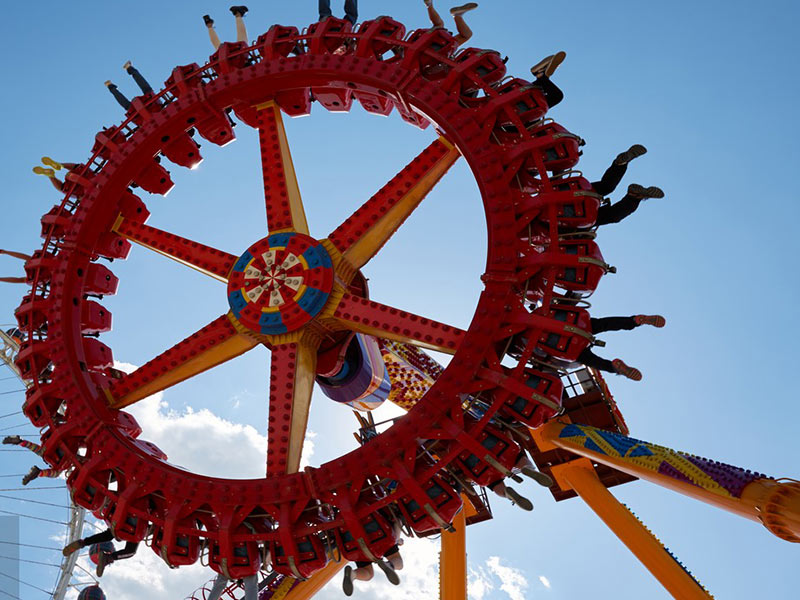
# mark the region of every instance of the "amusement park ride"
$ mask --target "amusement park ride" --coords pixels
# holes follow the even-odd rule
[[[274,25],[254,43],[223,43],[206,64],[176,67],[160,92],[135,97],[123,123],[98,132],[89,160],[66,173],[62,200],[42,217],[43,247],[24,265],[30,289],[15,312],[23,336],[12,362],[28,385],[23,412],[42,431],[43,459],[66,474],[73,501],[107,523],[120,541],[145,542],[171,567],[203,562],[232,581],[265,571],[260,599],[309,599],[349,561],[378,561],[397,542],[395,523],[407,537],[442,533],[440,598],[466,599],[465,526],[493,517],[482,487],[510,476],[522,448],[554,482],[550,490],[558,502],[579,495],[677,599],[712,597],[607,488],[642,478],[761,523],[773,534],[790,542],[800,542],[800,485],[633,439],[602,376],[593,370],[563,368],[594,342],[585,301],[610,269],[596,244],[595,223],[602,199],[577,170],[582,139],[547,117],[548,106],[540,89],[523,79],[508,76],[500,53],[474,48],[460,49],[446,29],[411,31],[387,16],[353,26],[333,17],[304,29]],[[371,300],[362,271],[458,159],[469,164],[483,199],[489,242],[482,292],[468,331]],[[228,481],[202,476],[171,466],[162,450],[140,438],[141,428],[125,408],[262,345],[271,351],[266,478]],[[414,127],[435,129],[437,138],[379,191],[323,240],[311,237],[282,119],[309,114],[314,101],[330,111],[348,111],[356,100],[366,111],[386,116],[394,111]],[[266,217],[263,237],[231,252],[202,244],[203,232],[189,239],[146,225],[150,212],[134,189],[165,195],[173,185],[164,159],[189,169],[202,159],[194,135],[221,146],[234,140],[233,118],[259,130]],[[219,281],[220,316],[128,375],[114,369],[112,351],[98,336],[111,330],[111,314],[101,301],[117,292],[118,279],[102,260],[126,260],[134,243]],[[360,416],[359,448],[319,467],[299,468],[314,381],[333,399],[366,413],[387,398],[409,412],[384,428]],[[453,355],[447,367],[439,366],[424,349]]]

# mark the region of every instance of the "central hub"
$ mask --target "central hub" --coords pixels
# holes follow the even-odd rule
[[[278,335],[298,330],[314,318],[324,307],[332,290],[334,279],[333,265],[330,255],[320,242],[304,234],[291,232],[274,234],[255,243],[236,262],[229,277],[228,288],[228,299],[233,314],[242,325],[255,332],[268,335]]]

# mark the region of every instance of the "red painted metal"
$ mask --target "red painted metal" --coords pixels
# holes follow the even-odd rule
[[[298,343],[289,343],[273,347],[270,370],[269,390],[270,394],[269,401],[267,467],[267,476],[276,476],[286,473],[289,463],[289,449],[290,439],[293,423],[293,412],[297,380],[300,348]]]
[[[266,209],[268,228],[270,232],[290,229],[295,226],[293,218],[289,186],[294,184],[289,178],[294,177],[293,168],[282,154],[282,126],[278,121],[278,116],[271,106],[258,111],[258,126]],[[292,169],[292,174],[287,173],[287,168]]]
[[[117,399],[132,395],[157,379],[175,371],[189,361],[204,353],[213,351],[214,347],[222,343],[238,334],[232,324],[227,315],[223,315],[201,329],[132,372],[111,383],[108,393],[111,398]],[[180,380],[171,382],[176,384]]]
[[[238,576],[255,571],[255,560],[236,562],[237,550],[259,541],[273,548],[273,568],[285,574],[307,576],[326,564],[322,532],[361,530],[369,516],[392,505],[413,530],[421,533],[448,526],[463,504],[448,470],[458,456],[478,450],[491,417],[497,413],[535,425],[550,417],[559,403],[559,387],[550,377],[528,364],[534,345],[553,332],[566,343],[565,332],[551,305],[565,289],[589,294],[609,268],[591,239],[559,240],[559,227],[592,227],[597,197],[584,195],[586,182],[573,174],[553,175],[551,171],[572,168],[579,158],[581,139],[544,117],[546,105],[539,90],[523,79],[500,80],[506,70],[496,53],[470,49],[456,55],[454,37],[443,29],[418,30],[405,37],[401,23],[382,17],[353,31],[347,22],[331,18],[301,34],[296,28],[273,28],[254,45],[227,44],[205,64],[176,67],[163,90],[140,100],[122,124],[99,132],[90,159],[68,174],[62,202],[42,220],[43,250],[25,265],[31,288],[16,313],[25,337],[17,362],[30,384],[24,411],[36,425],[48,428],[48,457],[71,470],[67,481],[75,502],[118,524],[120,538],[137,542],[153,524],[153,549],[172,565],[190,564],[200,556],[202,539],[218,546],[213,564],[236,566]],[[85,294],[114,294],[117,278],[97,261],[99,257],[125,259],[130,248],[125,236],[225,279],[237,258],[146,226],[147,209],[128,189],[133,184],[160,195],[173,187],[169,172],[158,162],[160,154],[188,164],[188,145],[176,151],[174,143],[192,130],[220,146],[234,139],[229,112],[260,130],[269,231],[294,228],[284,158],[276,144],[279,125],[270,101],[292,116],[310,112],[312,88],[328,109],[341,110],[355,97],[370,111],[385,114],[392,110],[420,129],[431,123],[460,152],[474,175],[485,208],[488,243],[484,288],[468,332],[347,294],[332,312],[345,329],[367,329],[455,352],[451,362],[420,402],[402,420],[355,451],[304,473],[284,474],[296,373],[297,343],[272,340],[268,478],[231,481],[200,476],[168,465],[160,452],[135,438],[138,428],[109,405],[108,398],[123,398],[180,369],[194,356],[239,334],[226,315],[127,376],[113,371],[111,349],[83,333],[104,330],[108,324]],[[443,148],[435,143],[329,237],[338,250],[347,249],[408,184],[414,184]],[[463,394],[478,392],[487,409],[480,421],[464,419]],[[449,450],[441,456],[418,452],[418,440],[439,440]],[[369,481],[394,482],[388,495],[365,493]],[[519,349],[517,366],[505,353],[522,334],[529,341]],[[313,518],[318,502],[330,503],[332,519]],[[350,488],[355,494],[337,506],[337,491]],[[541,303],[532,313],[522,303],[525,298]],[[57,413],[63,400],[67,408],[64,418]]]
[[[435,346],[454,353],[463,340],[464,331],[460,329],[364,298],[345,294],[338,306],[334,316],[341,321],[348,323],[357,330],[368,329],[367,333],[378,332],[377,335],[390,338],[402,338],[406,340],[413,340],[424,346]]]
[[[230,272],[238,257],[220,250],[144,224],[132,221],[126,218],[121,220],[116,226],[115,231],[129,240],[141,245],[152,249],[173,259],[191,266],[201,271],[206,272],[223,281],[227,281]]]
[[[377,222],[412,188],[413,184],[421,179],[445,157],[449,150],[446,144],[442,140],[438,139],[433,142],[379,191],[331,233],[328,239],[343,253],[355,243],[371,226]]]

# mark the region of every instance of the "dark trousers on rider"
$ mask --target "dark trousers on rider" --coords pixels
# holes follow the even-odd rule
[[[619,222],[634,212],[638,207],[642,200],[627,193],[620,201],[615,203],[601,206],[598,212],[598,217],[596,223],[597,226],[605,225]],[[603,196],[607,196],[614,192],[624,176],[627,170],[627,164],[621,165],[613,163],[606,171],[600,181],[591,183],[594,191]]]
[[[345,0],[344,4],[345,18],[354,25],[357,23],[358,15],[357,0]],[[332,16],[330,0],[319,0],[319,16],[320,20]]]

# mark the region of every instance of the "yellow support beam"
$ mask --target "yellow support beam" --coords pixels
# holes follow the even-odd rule
[[[555,467],[551,470],[562,489],[573,489],[656,578],[673,597],[682,600],[708,600],[713,598],[669,553],[654,535],[623,505],[610,493],[598,478],[591,462],[584,457]]]
[[[440,565],[440,600],[467,600],[467,568],[466,545],[466,513],[463,509],[453,520],[454,532],[442,531],[441,538]]]
[[[281,600],[309,600],[316,594],[348,564],[346,560],[341,560],[338,562],[331,561],[324,568],[313,575],[310,579],[303,581],[292,589],[285,595],[281,597]]]

